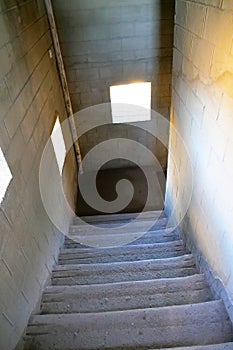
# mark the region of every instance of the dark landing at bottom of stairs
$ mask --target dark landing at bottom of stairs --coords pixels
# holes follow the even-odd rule
[[[142,230],[144,220],[154,220],[161,216],[156,223],[152,230],[139,239],[125,246],[109,248],[91,248],[83,246],[67,238],[51,277],[51,285],[46,288],[43,295],[40,314],[32,316],[29,323],[25,339],[25,350],[40,350],[133,349],[142,350],[146,349],[209,350],[233,350],[233,329],[227,313],[221,300],[214,300],[203,274],[198,273],[193,256],[186,250],[175,229],[171,235],[165,232],[167,221],[162,212],[148,212],[138,226]],[[122,224],[133,218],[133,214],[114,215],[93,217],[89,219],[93,224],[102,225],[106,228],[106,236],[112,234],[110,228],[117,224]],[[82,227],[77,225],[75,219],[71,229],[73,235],[82,234]],[[132,235],[132,232],[127,232],[122,226],[122,234]],[[95,235],[94,229],[90,227],[90,232],[85,234]]]

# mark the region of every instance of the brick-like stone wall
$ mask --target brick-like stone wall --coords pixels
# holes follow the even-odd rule
[[[223,1],[195,0],[197,1],[177,0],[176,5],[174,44],[173,75],[172,104],[171,122],[180,134],[186,145],[190,159],[190,162],[185,151],[175,132],[171,132],[170,143],[170,153],[168,169],[168,180],[166,202],[167,211],[171,212],[175,208],[175,219],[179,220],[182,214],[185,200],[192,190],[192,195],[189,207],[182,225],[188,244],[193,246],[207,261],[215,273],[222,281],[231,298],[233,298],[233,267],[232,262],[233,250],[232,239],[233,223],[232,219],[233,209],[233,186],[232,182],[233,170],[233,144],[232,140],[233,128],[233,2],[229,0]],[[190,182],[190,168],[193,168],[193,191]],[[182,184],[178,187],[178,182],[182,179]]]
[[[109,86],[114,85],[125,84],[137,81],[152,81],[152,108],[162,113],[165,117],[169,117],[171,76],[172,54],[174,0],[144,0],[140,1],[134,0],[119,1],[111,0],[72,0],[68,3],[62,0],[54,0],[53,4],[64,61],[67,74],[72,103],[75,112],[87,107],[110,101]],[[142,135],[141,130],[124,126],[124,135],[139,142],[142,138],[146,146],[155,153],[164,169],[166,169],[167,159],[167,153],[165,148],[149,135]],[[100,128],[97,133],[88,133],[80,142],[81,152],[83,156],[87,153],[88,149],[103,140],[111,138],[122,133],[122,126],[114,125],[110,128]],[[114,162],[115,166],[121,166],[120,162]]]
[[[63,97],[57,72],[51,38],[45,8],[42,0],[17,1],[13,0],[0,0],[0,146],[11,170],[13,178],[8,188],[4,199],[0,206],[0,350],[12,350],[21,337],[30,315],[37,303],[45,281],[56,259],[63,237],[51,223],[43,207],[39,187],[39,168],[42,152],[52,130],[57,112],[62,120],[66,118],[66,114]],[[75,161],[72,149],[66,159],[64,171],[64,188],[70,203],[73,207],[76,200],[74,195],[76,186]],[[64,228],[68,227],[70,218],[66,217],[59,203],[56,203],[56,209],[63,219],[64,223]],[[51,48],[53,57],[48,56]],[[54,187],[56,182],[54,178]]]

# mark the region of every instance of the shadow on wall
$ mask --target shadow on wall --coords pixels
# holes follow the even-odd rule
[[[167,162],[166,161],[167,150],[159,140],[149,132],[140,128],[140,125],[146,124],[150,125],[150,122],[140,122],[138,128],[136,125],[122,124],[110,124],[104,125],[94,128],[83,135],[79,139],[82,146],[82,156],[84,157],[96,145],[106,140],[109,140],[115,138],[124,138],[134,140],[148,148],[153,154],[155,154],[164,172],[166,169]],[[130,167],[134,165],[124,160],[119,159],[115,161],[104,165],[102,169]],[[152,164],[142,164],[143,161],[139,156],[138,163],[142,165],[150,166]]]

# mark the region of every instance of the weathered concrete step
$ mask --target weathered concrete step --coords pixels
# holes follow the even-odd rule
[[[97,229],[100,227],[104,228],[108,230],[108,234],[123,233],[129,233],[143,231],[147,232],[149,230],[154,230],[152,231],[163,229],[167,227],[172,227],[171,223],[170,223],[168,218],[160,218],[162,219],[144,220],[135,220],[129,223],[127,222],[120,222],[116,221],[112,222],[104,222],[100,224],[89,224],[71,225],[69,231],[71,233],[84,234],[88,233],[89,234],[96,234]]]
[[[153,280],[138,281],[84,286],[53,286],[47,287],[43,295],[41,309],[42,314],[69,313],[82,313],[125,310],[130,309],[151,308],[165,306],[198,303],[208,301],[213,299],[210,291],[203,275],[199,274],[187,277]]]
[[[27,330],[25,350],[49,350],[54,349],[58,350],[111,349],[145,349],[149,347],[156,348],[219,343],[232,341],[232,326],[224,307],[222,301],[212,301],[204,303],[157,308],[84,314],[73,314],[39,315],[33,316]]]
[[[107,283],[127,281],[148,280],[160,278],[181,277],[195,274],[197,272],[194,258],[190,253],[179,257],[153,260],[145,260],[130,262],[98,263],[100,264],[84,264],[56,265],[52,274],[52,285],[75,285]]]
[[[163,230],[153,232],[149,232],[144,234],[140,232],[132,233],[125,233],[117,234],[113,235],[113,234],[108,235],[108,233],[96,235],[78,235],[74,234],[68,236],[70,237],[65,239],[65,248],[73,247],[80,247],[80,243],[87,246],[93,246],[93,243],[95,243],[94,246],[97,247],[121,246],[125,243],[126,244],[147,244],[160,243],[174,241],[179,239],[179,231],[176,229],[171,232],[167,232]]]
[[[199,346],[183,347],[176,347],[175,350],[233,350],[233,342],[231,342],[229,343],[216,344],[208,345]],[[174,348],[162,348],[164,349],[158,348],[160,349],[150,349],[153,350],[174,350]]]
[[[128,230],[128,224],[134,224],[136,228],[137,227],[142,228],[146,227],[150,228],[154,228],[154,230],[167,227],[168,226],[172,226],[171,223],[167,217],[164,217],[160,218],[152,218],[154,219],[149,218],[145,219],[125,220],[112,221],[102,222],[93,222],[87,223],[83,222],[79,223],[76,219],[76,223],[71,225],[71,232],[73,228],[75,231],[80,230],[80,231],[84,230],[85,231],[94,230],[99,227],[108,228],[112,228],[119,227],[120,229],[124,229],[124,225]]]
[[[180,256],[186,254],[187,252],[184,247],[183,242],[181,240],[177,241],[164,243],[134,245],[119,247],[109,248],[105,249],[83,248],[74,248],[62,249],[60,253],[59,260],[59,264],[93,263],[106,262],[136,261],[139,260],[156,259],[163,258]]]
[[[143,220],[147,220],[162,218],[166,217],[164,212],[162,211],[145,211],[147,212],[139,213],[126,213],[112,214],[104,215],[84,216],[80,217],[81,220],[86,222],[89,223],[99,223],[112,222],[116,221],[121,222],[133,220],[137,218],[139,214]],[[80,222],[79,218],[75,217],[73,221],[74,225],[80,223]]]

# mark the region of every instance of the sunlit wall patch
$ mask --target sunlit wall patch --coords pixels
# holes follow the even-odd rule
[[[65,159],[66,153],[66,149],[64,140],[63,136],[59,119],[59,117],[57,117],[51,136],[53,146],[57,162],[60,173],[61,175],[62,173],[63,167]]]
[[[112,86],[110,88],[110,94],[112,115],[112,119],[113,123],[121,123],[132,122],[147,121],[151,119],[151,82],[142,82],[138,83],[134,83],[122,85]]]
[[[0,149],[0,205],[2,202],[4,197],[10,182],[12,178],[12,174],[10,170],[1,148]]]

